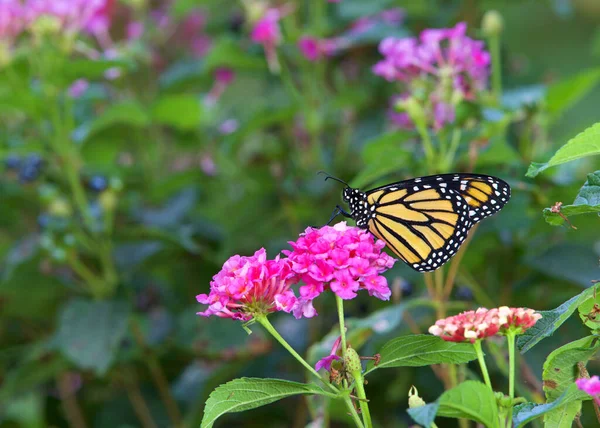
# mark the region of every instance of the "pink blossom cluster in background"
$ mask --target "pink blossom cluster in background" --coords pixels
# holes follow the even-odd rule
[[[383,24],[391,26],[398,26],[402,24],[405,18],[405,11],[400,8],[390,8],[382,11],[376,14],[359,18],[352,25],[350,31],[354,34],[363,33],[378,25]]]
[[[381,41],[378,49],[385,58],[373,66],[373,72],[391,82],[399,82],[407,90],[402,96],[414,95],[413,91],[418,88],[434,88],[426,94],[421,94],[422,99],[428,99],[431,104],[429,113],[434,118],[433,127],[438,129],[455,120],[455,106],[461,99],[474,100],[479,92],[486,88],[489,76],[490,54],[485,50],[483,42],[474,40],[466,36],[466,23],[458,23],[454,28],[444,29],[428,29],[423,31],[418,38],[387,38]],[[406,117],[398,117],[401,127],[406,124]]]
[[[26,0],[22,6],[26,23],[30,25],[42,17],[52,17],[57,19],[61,26],[62,30],[68,33],[75,33],[83,31],[96,36],[107,32],[110,26],[111,11],[114,5],[114,0]]]
[[[319,229],[309,228],[294,242],[290,242],[293,250],[283,252],[288,258],[266,260],[265,250],[260,250],[251,257],[234,256],[227,261],[220,272],[212,278],[210,293],[197,295],[198,302],[209,305],[209,309],[198,314],[205,316],[214,315],[244,320],[252,319],[252,314],[276,311],[292,312],[296,318],[316,316],[312,301],[328,289],[344,299],[353,299],[361,289],[382,300],[389,300],[391,293],[387,281],[381,274],[393,266],[395,260],[382,251],[385,242],[373,238],[371,234],[359,228],[347,226],[344,221],[332,227],[327,225]],[[300,296],[296,297],[290,287],[301,281],[305,284],[299,287]]]
[[[25,23],[23,6],[19,0],[0,0],[0,44],[6,44],[10,45],[23,29]]]
[[[490,309],[483,308],[479,308],[475,311],[467,311],[457,315],[438,320],[434,325],[429,328],[429,333],[439,337],[446,341],[457,342],[474,342],[481,339],[498,334],[504,334],[510,329],[520,334],[533,327],[538,320],[543,316],[531,309],[525,308],[511,308],[504,306],[503,307]]]
[[[334,55],[339,46],[339,39],[320,39],[309,36],[303,36],[298,42],[298,48],[305,59],[312,62],[320,60],[320,59]]]

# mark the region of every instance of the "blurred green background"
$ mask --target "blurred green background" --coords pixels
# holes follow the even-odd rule
[[[49,53],[55,67],[40,77],[25,46],[0,71],[0,154],[6,162],[0,180],[0,427],[126,427],[149,426],[199,426],[204,402],[216,385],[240,376],[305,379],[297,363],[257,327],[248,336],[236,321],[196,317],[195,295],[208,291],[210,279],[232,254],[250,255],[262,246],[273,257],[309,225],[323,225],[341,198],[341,186],[316,175],[320,169],[365,188],[428,173],[415,133],[394,130],[386,117],[394,86],[372,74],[371,67],[380,58],[376,44],[387,35],[411,36],[428,27],[448,27],[465,20],[472,38],[483,38],[479,28],[483,12],[496,8],[505,20],[501,43],[504,90],[502,120],[483,118],[493,138],[473,148],[466,132],[454,170],[497,175],[511,184],[514,196],[502,212],[481,224],[465,255],[452,297],[453,310],[504,305],[531,307],[538,310],[554,308],[600,278],[598,216],[572,217],[577,229],[547,225],[541,211],[557,202],[571,203],[590,172],[598,169],[598,159],[574,162],[545,172],[534,180],[524,177],[530,161],[544,162],[569,139],[599,119],[600,3],[594,0],[458,1],[321,0],[286,2],[294,11],[282,21],[283,43],[279,49],[283,74],[269,72],[262,48],[249,40],[253,2],[207,0],[123,1],[111,4],[111,34],[118,59],[83,60],[81,45],[67,53],[55,53],[56,43],[32,47]],[[386,274],[394,292],[391,304],[360,295],[346,306],[347,317],[356,318],[354,343],[363,345],[361,355],[373,354],[386,339],[418,329],[423,332],[435,321],[435,312],[422,302],[428,299],[422,276],[400,263]],[[409,386],[416,385],[425,401],[433,401],[444,389],[430,368],[377,371],[366,386],[372,412],[382,426],[399,427],[412,424],[405,411]],[[285,314],[272,318],[282,335],[314,364],[322,338],[337,324],[333,297],[317,301],[318,318],[302,321]],[[246,413],[227,415],[216,426],[304,427],[312,420],[306,398],[293,398]],[[575,318],[523,357],[518,394],[540,398],[542,362],[553,349],[586,333]],[[350,40],[332,57],[311,64],[301,57],[295,43],[302,34]],[[557,107],[544,97],[548,88],[587,71],[593,76],[573,102]],[[394,26],[378,25],[359,35],[349,33],[354,21],[397,6],[405,11],[403,23]],[[23,180],[8,161],[38,156],[41,164],[33,180]],[[67,108],[62,95],[77,78],[87,78],[90,87]],[[51,142],[60,129],[52,115],[58,110],[73,120],[62,144]],[[144,35],[133,41],[123,36],[128,21],[144,22]],[[491,367],[493,381],[502,386],[505,376],[500,348]],[[345,409],[334,407],[329,411],[330,426],[345,426]],[[220,87],[215,73],[225,68],[235,73],[232,82]],[[75,188],[84,190],[89,220],[83,219]],[[194,14],[202,15],[203,25],[186,27]],[[120,77],[107,80],[105,71],[119,67]],[[587,370],[598,374],[600,364],[591,360]],[[97,48],[97,41],[81,38],[80,44]],[[593,413],[590,404],[584,404],[584,416]]]

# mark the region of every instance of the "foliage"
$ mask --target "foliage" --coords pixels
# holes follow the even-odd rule
[[[100,0],[93,14],[80,12],[89,1],[69,0],[68,20],[61,8],[29,9],[26,20],[14,19],[31,1],[1,3],[0,39],[0,427],[83,426],[323,426],[445,424],[452,417],[491,426],[569,427],[577,418],[584,427],[597,424],[590,395],[578,389],[573,381],[597,374],[599,297],[591,283],[599,279],[600,127],[597,118],[600,71],[590,54],[597,50],[599,14],[585,2],[479,2],[466,8],[460,1],[239,1],[225,8],[219,0],[132,1]],[[341,198],[342,185],[315,174],[321,169],[363,190],[403,179],[445,172],[470,172],[498,176],[512,185],[510,204],[472,231],[462,250],[444,268],[424,277],[399,261],[384,274],[391,291],[390,301],[378,301],[365,291],[342,303],[326,287],[315,307],[318,317],[296,320],[292,314],[271,314],[242,325],[235,320],[199,318],[195,295],[209,293],[210,280],[232,254],[250,255],[263,246],[273,258],[310,225],[323,225]],[[462,73],[461,79],[445,80],[446,68],[385,80],[372,71],[384,55],[377,49],[382,39],[416,37],[425,28],[453,28],[461,21],[479,53],[489,52],[489,80]],[[448,342],[424,332],[438,319],[480,307],[532,307],[543,317],[517,337],[493,337],[477,344]],[[253,30],[276,7],[278,30],[259,43]],[[313,372],[316,362],[329,358],[330,371]],[[371,359],[364,365],[350,357],[355,354]],[[422,396],[408,394],[414,384]],[[521,356],[509,350],[515,342]]]

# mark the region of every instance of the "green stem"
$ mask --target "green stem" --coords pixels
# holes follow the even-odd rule
[[[349,411],[350,415],[351,415],[356,426],[356,427],[361,428],[365,428],[354,406],[350,397],[345,397],[344,401]]]
[[[372,424],[369,407],[364,388],[364,380],[362,374],[360,374],[357,379],[355,375],[355,387],[357,392],[357,396],[360,398],[359,403],[364,422],[365,428],[372,428]]]
[[[280,53],[278,50],[276,53],[279,66],[280,66],[279,75],[283,83],[287,90],[290,94],[297,102],[301,102],[303,99],[295,84],[290,70],[288,67],[284,57]]]
[[[489,38],[489,42],[491,55],[492,69],[492,90],[496,103],[499,104],[500,102],[502,91],[501,61],[501,52],[500,35],[494,35]]]
[[[509,392],[510,404],[508,412],[507,422],[507,426],[512,426],[513,406],[515,391],[515,339],[516,335],[514,331],[509,331],[506,335],[508,344],[509,354]]]
[[[359,372],[353,375],[355,379],[355,385],[358,396],[361,400],[359,402],[363,418],[364,426],[367,428],[372,428],[372,424],[364,387],[364,382],[363,375]],[[338,313],[342,351],[343,356],[345,361],[347,349],[346,332],[344,315],[343,304],[343,299],[336,295],[336,302]],[[344,380],[344,387],[347,388],[347,384]]]
[[[435,154],[432,141],[426,126],[417,124],[416,127],[421,137],[423,144],[425,154],[428,165],[434,166]]]
[[[347,347],[344,316],[343,305],[343,301],[340,297],[336,295],[335,297],[337,306],[339,322],[342,351],[343,357],[345,357]]]
[[[328,386],[333,391],[337,393],[340,391],[329,383],[324,381],[320,374],[301,357],[277,331],[264,314],[260,316],[256,316],[254,319],[266,329],[283,347],[307,369],[310,373]]]
[[[449,148],[444,158],[443,171],[441,172],[445,172],[451,168],[460,142],[461,134],[461,130],[458,128],[454,128],[452,132],[451,140]]]
[[[484,379],[485,383],[490,389],[493,393],[491,382],[485,361],[482,349],[481,340],[476,340],[473,344],[475,349],[480,366]]]

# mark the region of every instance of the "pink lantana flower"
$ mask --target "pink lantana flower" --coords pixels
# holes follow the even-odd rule
[[[455,120],[455,107],[462,100],[475,100],[480,92],[487,87],[490,70],[490,54],[485,50],[483,42],[474,40],[466,36],[466,23],[459,23],[455,27],[446,29],[428,29],[423,31],[418,38],[387,38],[381,41],[378,49],[384,58],[372,67],[373,73],[391,82],[400,82],[407,91],[402,97],[411,97],[413,88],[428,88],[425,94],[421,94],[420,99],[426,100],[424,107],[428,116],[433,118],[431,125],[434,129],[439,129]]]
[[[393,266],[395,260],[382,251],[385,244],[382,240],[375,240],[372,234],[359,228],[347,226],[345,222],[341,222],[333,226],[325,226],[319,229],[307,228],[297,241],[290,243],[293,251],[284,251],[291,263],[292,270],[301,278],[305,285],[300,287],[300,301],[308,303],[328,289],[343,299],[353,299],[359,290],[364,289],[371,295],[383,300],[389,300],[391,293],[387,281],[381,274]]]
[[[446,341],[457,342],[469,342],[473,343],[477,340],[495,335],[499,330],[500,326],[499,322],[498,309],[493,309],[479,308],[475,311],[467,311],[457,315],[438,320],[435,324],[429,328],[429,333],[439,337]]]
[[[37,21],[40,17],[51,17],[56,19],[59,23],[63,31],[67,34],[73,35],[82,31],[97,37],[101,44],[109,43],[108,32],[111,22],[111,17],[114,6],[114,0],[26,0],[24,4],[24,9],[27,23],[30,25]]]
[[[327,371],[331,371],[331,365],[333,361],[338,361],[342,359],[336,355],[338,348],[341,342],[341,336],[340,336],[335,340],[329,355],[325,356],[316,363],[315,368],[317,371],[323,368]]]
[[[533,309],[523,308],[514,308],[503,306],[498,308],[498,312],[500,328],[500,333],[506,334],[504,333],[511,331],[517,334],[521,334],[536,324],[538,320],[542,318],[542,314],[536,313]]]
[[[0,0],[0,43],[12,44],[15,38],[20,34],[23,29],[25,18],[25,10],[20,0]]]
[[[319,39],[309,36],[303,36],[298,42],[297,46],[303,57],[309,61],[314,62],[320,60],[325,57],[333,56],[341,46],[341,41],[337,39]]]
[[[214,72],[214,82],[213,86],[207,95],[205,101],[207,105],[214,105],[220,98],[229,85],[232,83],[235,77],[235,73],[232,69],[224,67],[219,67]]]
[[[79,98],[86,92],[89,87],[89,82],[85,79],[77,79],[68,89],[68,95],[72,98]]]
[[[296,276],[291,268],[291,264],[288,260],[277,257],[273,260],[268,260],[265,249],[260,249],[252,256],[247,257],[236,255],[225,262],[221,271],[214,276],[210,284],[210,293],[196,296],[198,302],[209,305],[207,310],[197,313],[203,316],[216,316],[247,321],[258,315],[264,315],[276,311],[292,312],[296,306],[297,300],[290,286],[296,281]]]
[[[279,70],[279,64],[277,60],[276,47],[281,43],[282,37],[279,22],[282,16],[280,10],[273,8],[271,8],[266,10],[261,18],[255,22],[250,35],[251,40],[255,43],[262,45],[264,49],[266,58],[270,68],[273,72]]]
[[[145,29],[144,23],[140,21],[132,21],[127,24],[126,30],[126,34],[127,40],[131,42],[139,40],[143,36]]]
[[[585,392],[591,396],[592,396],[596,403],[600,406],[600,379],[596,374],[590,378],[581,378],[576,380],[576,384],[578,389]]]

